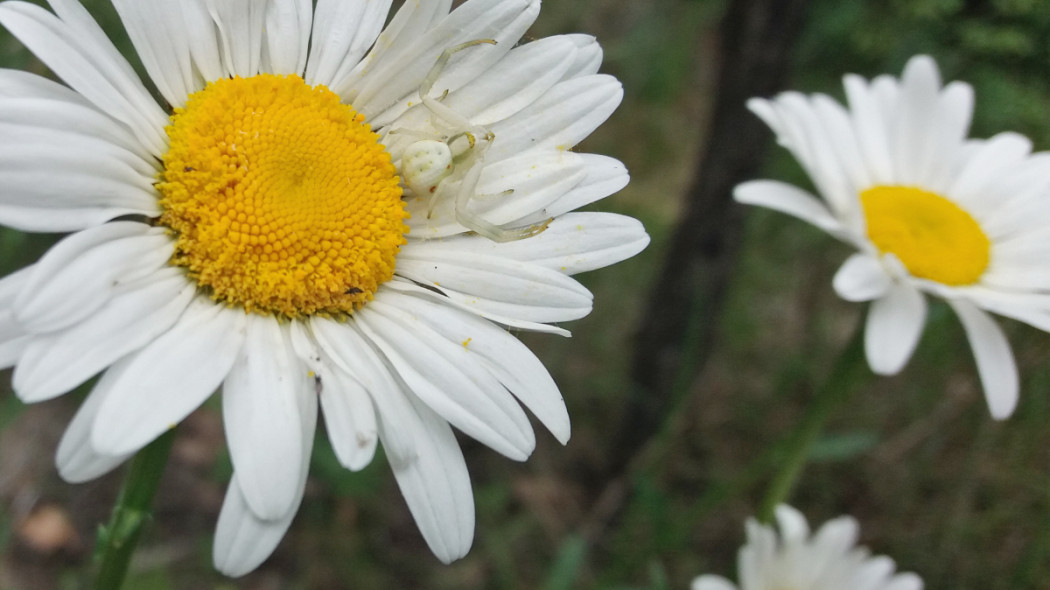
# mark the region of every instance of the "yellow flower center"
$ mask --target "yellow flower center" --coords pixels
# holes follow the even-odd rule
[[[324,86],[308,87],[300,77],[267,75],[219,80],[190,96],[184,108],[176,109],[167,128],[171,148],[163,157],[164,169],[158,184],[163,212],[159,222],[175,232],[175,252],[171,264],[187,268],[189,275],[217,301],[243,306],[248,311],[297,318],[305,315],[350,313],[371,299],[379,285],[393,277],[395,259],[407,229],[397,173],[386,150],[361,116]]]
[[[892,253],[903,263],[911,275],[949,285],[967,285],[977,282],[989,264],[990,254],[990,241],[973,217],[954,203],[939,195],[913,187],[901,186],[878,186],[865,190],[861,195],[861,202],[866,219],[868,236],[882,253]]]

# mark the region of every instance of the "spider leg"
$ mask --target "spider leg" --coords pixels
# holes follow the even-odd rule
[[[458,52],[477,45],[486,44],[494,45],[498,43],[492,39],[479,39],[460,44],[446,49],[441,53],[428,73],[421,83],[419,89],[419,94],[421,98],[428,98],[435,82],[440,77],[452,55]]]
[[[493,241],[502,243],[527,238],[538,234],[545,230],[553,219],[549,219],[541,223],[515,228],[504,228],[490,222],[469,209],[470,201],[479,197],[476,193],[477,185],[480,178],[482,167],[479,163],[471,168],[464,178],[456,196],[455,207],[455,218],[458,223],[480,235]],[[512,191],[505,191],[499,195],[512,193]]]

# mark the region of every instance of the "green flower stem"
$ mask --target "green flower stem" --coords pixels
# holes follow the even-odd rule
[[[758,512],[760,522],[769,523],[773,521],[776,506],[789,498],[810,457],[813,445],[817,441],[830,414],[845,401],[853,390],[858,377],[868,373],[864,350],[862,322],[855,330],[850,341],[840,354],[832,370],[810,403],[802,419],[775,454],[775,465],[780,465],[779,469],[767,490]]]
[[[151,519],[151,505],[169,457],[174,437],[174,429],[170,429],[144,448],[134,457],[128,470],[123,489],[117,501],[109,524],[100,529],[96,559],[99,565],[93,588],[97,590],[118,590],[123,585],[131,558],[142,532]]]

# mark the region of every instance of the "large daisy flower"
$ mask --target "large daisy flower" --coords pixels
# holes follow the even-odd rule
[[[14,367],[13,387],[25,402],[46,401],[101,375],[62,439],[56,460],[62,477],[77,483],[109,471],[192,412],[221,385],[226,434],[234,471],[217,526],[213,557],[219,569],[234,576],[251,570],[269,555],[285,533],[302,498],[319,407],[339,461],[352,470],[367,465],[381,440],[409,508],[431,549],[445,563],[464,555],[471,544],[475,519],[471,487],[452,426],[513,460],[525,460],[536,444],[524,406],[563,443],[569,438],[569,419],[558,389],[543,366],[507,329],[568,334],[556,324],[582,317],[591,310],[592,296],[571,275],[617,262],[643,250],[649,239],[637,220],[608,213],[570,213],[625,186],[629,176],[618,160],[570,151],[616,109],[623,93],[617,79],[596,73],[603,56],[593,37],[571,34],[515,45],[539,14],[540,0],[470,0],[451,13],[451,0],[407,1],[381,33],[392,0],[294,0],[114,0],[114,4],[157,91],[171,108],[161,107],[77,0],[49,0],[53,12],[19,0],[0,3],[0,21],[69,86],[19,71],[0,70],[0,224],[26,231],[71,232],[36,263],[0,281],[0,366]]]
[[[692,581],[691,590],[872,590],[922,590],[923,582],[917,575],[910,573],[895,573],[896,567],[893,560],[884,556],[871,556],[865,548],[856,546],[859,530],[857,520],[843,515],[824,524],[812,536],[806,520],[798,510],[781,504],[775,512],[779,533],[772,527],[750,520],[745,525],[747,542],[738,553],[739,586],[718,575],[702,575]]]
[[[936,64],[926,55],[910,59],[900,81],[884,75],[870,82],[854,75],[844,77],[848,110],[827,96],[786,92],[772,100],[754,99],[747,105],[774,130],[780,143],[794,155],[811,178],[821,198],[788,184],[767,180],[744,183],[734,190],[737,201],[772,208],[804,219],[859,250],[847,259],[834,278],[834,290],[847,301],[872,301],[865,324],[866,359],[877,374],[897,374],[912,355],[924,327],[927,310],[925,293],[945,299],[960,319],[972,348],[991,413],[998,420],[1009,416],[1016,406],[1019,386],[1016,365],[1006,337],[986,310],[1050,331],[1050,248],[1050,157],[1030,154],[1031,142],[1015,133],[1003,133],[986,141],[966,140],[973,107],[972,87],[956,81],[942,88]]]

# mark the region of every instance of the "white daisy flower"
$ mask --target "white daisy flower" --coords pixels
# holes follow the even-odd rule
[[[806,519],[798,510],[782,504],[775,509],[779,532],[750,518],[745,526],[747,542],[738,553],[739,586],[718,575],[702,575],[693,580],[690,590],[883,590],[922,590],[923,582],[917,575],[910,573],[895,573],[896,567],[893,560],[884,556],[871,556],[865,548],[856,546],[859,530],[857,521],[849,516],[838,517],[822,525],[815,535],[811,535]]]
[[[1032,154],[1029,139],[1007,132],[985,141],[966,140],[973,107],[973,90],[968,84],[953,82],[942,88],[936,64],[926,55],[910,59],[900,81],[884,75],[870,82],[850,74],[844,80],[849,110],[826,96],[786,92],[771,100],[753,99],[747,105],[774,130],[780,143],[794,155],[812,179],[821,199],[793,186],[770,180],[746,182],[734,190],[737,201],[779,210],[809,222],[858,249],[834,276],[833,287],[847,301],[872,301],[865,328],[866,357],[874,373],[896,375],[912,355],[926,321],[925,293],[945,299],[961,320],[972,348],[991,413],[997,420],[1009,417],[1018,402],[1018,373],[1007,339],[986,310],[1050,331],[1050,240],[1050,154]]]
[[[451,0],[407,1],[380,34],[392,0],[306,0],[113,0],[149,76],[173,111],[160,107],[78,0],[49,0],[53,12],[22,1],[0,3],[0,21],[69,86],[23,72],[0,70],[0,223],[23,231],[72,232],[35,264],[0,281],[0,366],[14,367],[13,387],[26,403],[50,399],[102,374],[62,439],[56,462],[63,477],[77,483],[106,473],[184,418],[221,386],[223,413],[234,473],[218,523],[213,557],[220,571],[236,576],[256,568],[280,542],[302,499],[319,406],[339,461],[355,471],[369,463],[380,440],[411,511],[435,555],[446,563],[465,555],[473,540],[474,508],[468,474],[451,426],[517,461],[528,457],[536,441],[523,405],[563,443],[569,438],[569,419],[557,387],[543,366],[506,328],[568,334],[556,324],[589,314],[593,296],[570,276],[626,259],[644,249],[649,238],[636,220],[615,214],[570,212],[622,189],[629,177],[620,161],[570,150],[613,113],[623,94],[617,79],[597,73],[603,55],[593,37],[566,34],[515,46],[539,14],[540,0],[470,0],[451,12]]]

